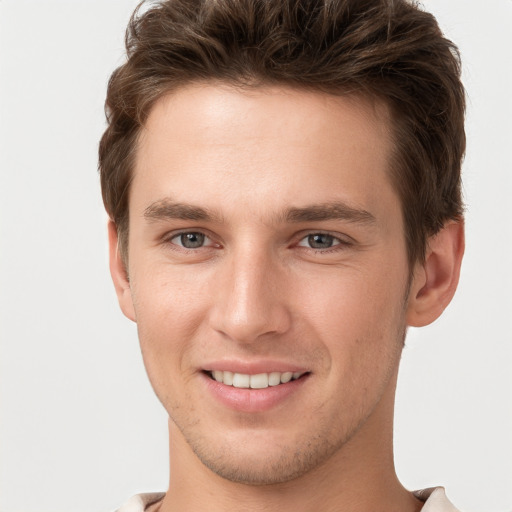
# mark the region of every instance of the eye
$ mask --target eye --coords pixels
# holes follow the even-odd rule
[[[187,249],[196,249],[205,246],[206,242],[210,242],[208,237],[202,233],[198,232],[186,232],[175,235],[171,239],[172,242],[177,245]]]
[[[314,249],[328,249],[334,246],[342,244],[340,240],[332,235],[324,233],[314,233],[305,237],[299,242],[298,246],[307,247]]]

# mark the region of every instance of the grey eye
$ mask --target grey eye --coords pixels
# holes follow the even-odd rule
[[[310,247],[316,249],[322,249],[329,248],[335,245],[336,239],[332,235],[319,233],[317,234],[312,234],[307,237],[307,242]]]
[[[200,248],[204,245],[206,237],[204,234],[197,232],[189,232],[185,233],[178,234],[174,239],[175,243],[185,248],[190,249]]]

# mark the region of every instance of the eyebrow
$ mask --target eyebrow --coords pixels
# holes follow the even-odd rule
[[[315,222],[333,220],[343,220],[351,223],[372,225],[376,223],[376,218],[369,212],[365,210],[352,207],[342,202],[329,202],[299,207],[292,207],[285,210],[283,214],[277,216],[275,220],[292,223],[311,222]],[[155,202],[148,206],[144,211],[144,218],[153,221],[174,219],[223,223],[222,216],[206,208],[189,204],[173,202],[171,199],[167,198]]]
[[[172,219],[202,221],[220,221],[220,216],[205,208],[188,204],[174,202],[169,199],[164,199],[155,202],[148,206],[144,211],[144,218],[153,221]]]
[[[285,215],[286,221],[295,223],[304,222],[324,221],[333,220],[343,220],[351,223],[364,224],[376,224],[376,218],[369,212],[363,209],[355,208],[341,202],[330,202],[298,208],[290,208]]]

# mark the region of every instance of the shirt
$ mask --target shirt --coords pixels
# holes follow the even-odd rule
[[[416,491],[413,493],[419,500],[425,502],[421,512],[460,512],[447,498],[443,487],[437,487]],[[134,496],[129,500],[120,508],[115,512],[151,512],[156,509],[158,502],[163,499],[166,493],[142,493]]]

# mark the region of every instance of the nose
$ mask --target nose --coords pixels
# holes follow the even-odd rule
[[[222,262],[222,267],[216,275],[216,282],[214,297],[214,305],[212,309],[210,318],[213,329],[236,342],[245,344],[254,342],[272,335],[282,334],[290,328],[291,322],[290,312],[287,303],[286,273],[272,255],[253,247],[247,248],[234,252]]]

